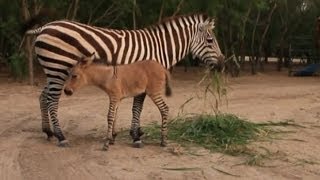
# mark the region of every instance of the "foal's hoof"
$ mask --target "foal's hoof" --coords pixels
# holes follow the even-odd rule
[[[48,135],[47,137],[47,141],[51,141],[54,136],[53,135],[51,136]]]
[[[103,151],[108,151],[109,147],[108,145],[104,145],[102,148]]]
[[[69,143],[68,140],[61,140],[63,141],[59,141],[58,146],[61,147],[69,147]]]
[[[144,145],[141,140],[139,140],[134,142],[133,143],[133,147],[136,148],[143,148]]]
[[[109,144],[112,145],[116,144],[115,143],[115,140],[110,140]]]

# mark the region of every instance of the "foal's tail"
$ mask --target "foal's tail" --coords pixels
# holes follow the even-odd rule
[[[172,90],[170,85],[171,77],[170,79],[170,74],[167,70],[166,72],[165,83],[165,95],[167,96],[171,96],[172,94]]]

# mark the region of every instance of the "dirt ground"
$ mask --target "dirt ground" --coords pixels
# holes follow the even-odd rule
[[[261,73],[255,76],[246,75],[236,78],[229,78],[228,107],[223,106],[222,111],[233,113],[254,122],[278,121],[291,120],[304,127],[287,127],[288,133],[283,133],[280,137],[251,145],[257,148],[267,148],[269,155],[262,166],[251,166],[244,164],[244,157],[234,157],[217,153],[211,153],[201,148],[194,148],[193,153],[189,153],[182,148],[181,153],[174,153],[179,147],[176,143],[171,143],[168,148],[161,148],[158,143],[149,142],[141,149],[131,148],[129,138],[119,138],[108,152],[101,151],[103,135],[106,130],[106,119],[108,104],[107,96],[101,90],[91,87],[85,88],[71,97],[62,96],[60,103],[59,114],[60,123],[71,146],[67,148],[58,148],[55,141],[48,142],[40,129],[41,122],[38,98],[43,84],[43,80],[38,80],[39,86],[31,87],[21,83],[15,83],[1,76],[0,88],[0,179],[4,180],[27,179],[25,180],[68,179],[86,180],[91,179],[269,179],[320,179],[320,77],[288,77],[285,72],[281,73],[271,72],[273,73]],[[197,83],[201,78],[200,69],[194,69],[184,72],[180,68],[174,70],[173,79],[173,97],[167,99],[170,110],[170,117],[176,117],[178,113],[182,111],[181,106],[186,100],[197,95],[203,87],[198,87]],[[124,99],[119,108],[118,123],[119,129],[126,129],[130,127],[132,99]],[[160,113],[147,97],[141,119],[143,125],[156,121],[160,122]],[[210,108],[204,104],[203,99],[194,98],[182,108],[184,113],[195,113],[210,112]]]

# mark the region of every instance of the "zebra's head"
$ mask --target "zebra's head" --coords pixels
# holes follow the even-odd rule
[[[192,53],[193,58],[197,58],[199,59],[208,66],[213,69],[221,70],[223,65],[223,62],[225,58],[221,51],[218,43],[213,31],[214,27],[214,19],[207,19],[203,22],[198,24],[196,28],[196,32],[190,47],[191,55]]]

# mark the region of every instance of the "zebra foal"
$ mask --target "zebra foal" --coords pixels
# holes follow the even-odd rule
[[[93,85],[98,87],[108,94],[110,103],[109,105],[107,138],[102,149],[106,150],[109,148],[109,144],[114,144],[115,138],[117,133],[115,129],[116,123],[116,116],[118,105],[123,98],[130,97],[134,97],[140,94],[146,93],[158,108],[162,116],[161,135],[161,146],[166,146],[167,142],[167,122],[169,109],[162,97],[164,90],[167,97],[171,95],[170,78],[169,72],[160,64],[152,60],[146,60],[127,65],[121,65],[116,67],[108,66],[101,64],[93,63],[94,57],[94,53],[91,56],[82,58],[76,66],[72,69],[70,78],[66,83],[64,91],[66,95],[71,95],[78,89],[86,85]],[[140,147],[142,144],[139,139],[135,139],[134,147]]]
[[[49,139],[54,136],[59,140],[59,145],[63,146],[67,144],[67,140],[64,135],[60,127],[58,117],[58,105],[62,90],[65,82],[69,76],[70,69],[77,64],[80,57],[89,57],[93,51],[98,59],[105,59],[107,63],[120,64],[127,64],[148,59],[156,60],[164,67],[168,69],[174,65],[190,53],[207,65],[213,67],[218,67],[223,63],[224,57],[220,50],[217,40],[213,32],[214,26],[214,20],[204,14],[192,14],[194,15],[179,16],[168,19],[162,22],[146,28],[135,30],[119,30],[89,26],[81,23],[63,20],[51,22],[41,27],[32,30],[28,30],[26,34],[33,35],[37,35],[35,42],[35,50],[37,58],[42,66],[47,77],[47,82],[40,96],[40,105],[42,121],[42,131],[46,133]],[[139,141],[140,134],[140,122],[139,120],[146,94],[144,93],[134,97],[132,111],[131,136],[134,141]],[[53,132],[50,126],[49,119],[52,122]]]

